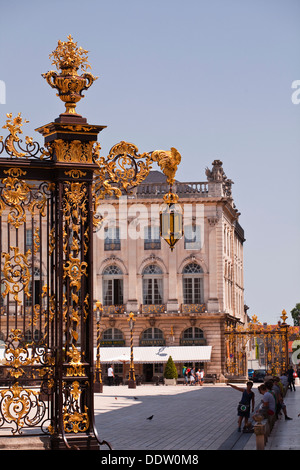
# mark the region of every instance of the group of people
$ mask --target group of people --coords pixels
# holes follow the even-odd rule
[[[265,382],[258,387],[258,392],[262,395],[261,402],[256,412],[266,417],[274,415],[278,418],[282,411],[286,420],[292,419],[287,414],[286,404],[284,402],[285,389],[289,386],[289,378],[288,374],[284,374],[280,377],[274,376],[268,376],[265,378]],[[246,389],[232,384],[226,384],[239,391],[242,392],[242,397],[238,406],[238,431],[241,431],[242,422],[244,418],[243,432],[253,432],[249,424],[250,412],[254,413],[255,403],[255,395],[252,389],[253,384],[250,380],[246,384]]]
[[[182,372],[185,379],[185,384],[188,385],[197,385],[197,384],[201,386],[203,385],[204,374],[204,370],[199,368],[195,373],[195,368],[192,368],[184,366]]]

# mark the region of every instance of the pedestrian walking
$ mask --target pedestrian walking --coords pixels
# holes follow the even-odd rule
[[[242,397],[238,405],[238,430],[240,433],[243,419],[244,419],[244,426],[243,431],[246,432],[248,431],[248,422],[250,415],[250,408],[252,404],[252,412],[254,411],[255,401],[255,396],[252,390],[253,383],[250,381],[248,381],[245,388],[240,387],[227,383],[227,385],[238,391],[242,392]]]
[[[200,385],[202,386],[203,385],[204,375],[204,371],[205,370],[201,369],[200,376]]]
[[[193,367],[190,371],[190,385],[194,385],[195,381],[195,374],[194,369]]]
[[[190,368],[186,368],[184,374],[185,381],[185,385],[188,385],[189,379]]]
[[[108,369],[108,384],[109,386],[113,385],[114,376],[114,372],[111,364],[110,367]]]
[[[295,385],[295,381],[294,370],[292,366],[290,366],[288,370],[287,377],[288,375],[288,387],[292,392],[292,390],[296,391]]]
[[[272,387],[272,391],[274,391],[276,395],[276,415],[277,419],[280,414],[281,414],[281,410],[282,410],[285,417],[285,420],[291,420],[292,418],[287,415],[287,410],[286,405],[284,401],[284,398],[283,387],[280,381],[279,377],[275,376],[272,381],[273,385]],[[268,389],[268,385],[266,382],[266,386]]]

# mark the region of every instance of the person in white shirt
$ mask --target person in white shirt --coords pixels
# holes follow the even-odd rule
[[[114,376],[114,372],[111,364],[110,367],[108,369],[108,384],[110,387],[113,383]]]
[[[262,411],[268,415],[272,415],[275,414],[276,408],[276,404],[274,395],[269,391],[268,390],[265,384],[263,384],[258,387],[259,393],[263,395],[262,402]]]

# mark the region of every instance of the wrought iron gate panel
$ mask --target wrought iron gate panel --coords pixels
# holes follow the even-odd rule
[[[276,325],[268,325],[259,323],[256,316],[253,316],[251,321],[247,327],[243,325],[234,323],[229,324],[225,330],[226,352],[226,364],[227,372],[231,375],[247,375],[247,344],[251,339],[260,338],[264,344],[265,354],[265,367],[270,373],[277,374],[287,370],[289,363],[288,345],[289,337],[294,334],[296,328],[289,326],[286,322],[287,317],[284,309],[281,318],[283,320]]]
[[[10,427],[13,434],[19,433],[26,428],[39,427],[46,433],[51,420],[50,405],[54,374],[54,359],[52,350],[53,342],[54,297],[53,282],[55,271],[53,259],[54,245],[51,241],[51,228],[53,224],[53,183],[38,179],[36,174],[28,171],[28,162],[16,160],[1,160],[0,175],[0,243],[1,259],[0,282],[1,289],[0,304],[0,324],[1,354],[0,377],[2,389],[0,395],[0,427]],[[34,179],[28,179],[29,172]]]

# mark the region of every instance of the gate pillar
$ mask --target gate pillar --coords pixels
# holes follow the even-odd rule
[[[79,116],[65,113],[53,122],[37,129],[45,138],[45,147],[51,148],[52,160],[52,181],[55,185],[54,223],[52,228],[53,246],[55,246],[55,268],[56,318],[54,339],[55,359],[55,383],[53,399],[51,440],[53,449],[73,446],[91,449],[99,447],[94,427],[94,406],[93,399],[94,393],[93,322],[93,208],[92,188],[93,174],[96,166],[93,162],[93,147],[103,126],[94,126],[87,124],[85,119]]]
[[[67,42],[59,42],[57,47],[50,56],[60,73],[51,71],[43,75],[51,87],[57,89],[59,98],[65,103],[66,109],[55,121],[36,129],[45,137],[45,145],[52,155],[52,181],[55,186],[54,222],[50,233],[50,242],[52,235],[55,249],[55,279],[52,288],[55,293],[55,330],[54,334],[55,370],[51,427],[51,441],[53,449],[65,448],[98,449],[100,444],[94,424],[93,294],[93,230],[94,218],[92,185],[94,172],[97,166],[94,162],[94,155],[98,148],[96,144],[98,133],[105,127],[87,124],[87,120],[75,112],[76,104],[82,97],[82,91],[88,89],[97,78],[85,71],[89,66],[87,59],[87,51],[77,47],[70,35]],[[77,72],[79,68],[86,73],[81,75]]]

